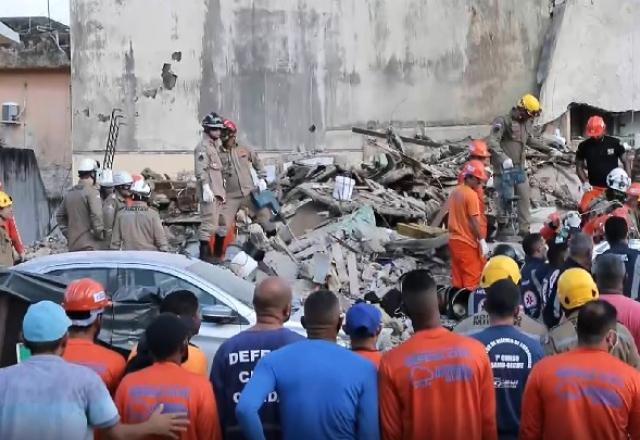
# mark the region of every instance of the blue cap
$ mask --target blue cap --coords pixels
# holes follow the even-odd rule
[[[31,342],[51,342],[61,339],[67,332],[72,323],[61,306],[51,301],[46,300],[30,305],[23,319],[23,335],[25,340]]]
[[[344,331],[350,336],[375,336],[380,325],[382,316],[380,310],[376,307],[366,303],[362,302],[354,305],[347,311],[344,327]]]

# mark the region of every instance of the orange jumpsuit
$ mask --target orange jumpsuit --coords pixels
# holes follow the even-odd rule
[[[592,187],[591,191],[585,192],[583,195],[579,204],[579,209],[580,213],[586,212],[591,202],[605,192],[606,188],[598,187]]]

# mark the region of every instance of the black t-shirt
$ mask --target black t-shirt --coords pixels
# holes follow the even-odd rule
[[[619,160],[626,151],[618,139],[609,136],[605,136],[601,139],[589,138],[579,144],[576,154],[576,161],[581,160],[586,161],[589,183],[593,186],[607,188],[606,178],[610,171],[619,166]]]

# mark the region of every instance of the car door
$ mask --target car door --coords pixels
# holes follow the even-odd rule
[[[109,297],[111,297],[117,288],[116,280],[117,270],[114,266],[97,265],[89,265],[78,267],[77,265],[69,266],[58,266],[45,270],[44,273],[60,277],[63,281],[70,282],[82,278],[90,278],[102,284]]]
[[[164,295],[177,290],[187,290],[192,292],[197,296],[201,309],[214,306],[226,306],[235,311],[235,317],[231,320],[224,322],[207,322],[206,318],[203,318],[199,334],[192,338],[192,342],[200,347],[206,353],[210,367],[213,356],[222,342],[238,333],[249,326],[250,322],[238,308],[236,304],[221,298],[215,287],[207,284],[183,271],[173,271],[163,267],[139,265],[124,266],[120,265],[117,276],[117,284],[122,287],[132,286],[160,288]]]

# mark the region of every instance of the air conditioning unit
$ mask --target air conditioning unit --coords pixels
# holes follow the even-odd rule
[[[20,106],[16,103],[10,102],[2,103],[2,110],[0,122],[5,123],[18,123],[20,114]]]

